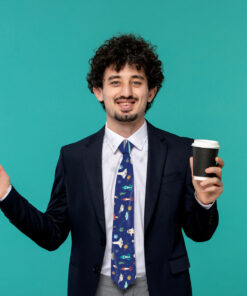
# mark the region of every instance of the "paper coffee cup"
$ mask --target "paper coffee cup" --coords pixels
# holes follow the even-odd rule
[[[195,139],[193,143],[192,142],[193,152],[193,171],[194,179],[197,180],[204,180],[217,175],[213,174],[206,174],[205,169],[209,167],[213,167],[217,166],[215,159],[218,154],[218,152],[220,147],[218,141],[199,139]]]

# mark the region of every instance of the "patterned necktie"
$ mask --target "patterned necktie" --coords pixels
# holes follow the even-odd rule
[[[114,201],[114,212],[113,221],[112,242],[111,265],[111,277],[116,284],[123,290],[127,288],[135,279],[136,275],[136,266],[134,242],[134,183],[133,166],[130,157],[130,153],[133,146],[129,141],[123,141],[118,148],[123,153],[123,158],[118,170],[116,182]]]

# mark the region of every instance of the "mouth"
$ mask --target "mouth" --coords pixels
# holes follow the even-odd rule
[[[122,99],[119,100],[116,102],[120,108],[122,112],[123,111],[130,111],[132,110],[134,105],[136,102],[137,101],[133,99],[125,100],[120,100]]]

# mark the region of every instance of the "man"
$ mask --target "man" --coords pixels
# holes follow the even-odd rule
[[[38,211],[11,186],[9,178],[4,169],[0,167],[0,207],[11,222],[40,246],[49,250],[55,250],[63,243],[71,230],[72,244],[69,272],[68,296],[140,295],[144,296],[179,295],[192,295],[189,273],[189,262],[182,233],[182,227],[187,236],[196,241],[204,241],[210,239],[218,225],[218,215],[216,201],[222,192],[222,174],[223,160],[217,157],[218,166],[209,168],[205,171],[217,175],[202,182],[193,180],[191,149],[192,139],[177,136],[156,128],[145,120],[145,113],[150,107],[163,82],[162,65],[153,47],[141,38],[130,34],[111,38],[98,49],[90,62],[91,68],[87,78],[90,89],[95,95],[106,111],[107,120],[105,127],[96,133],[78,142],[62,147],[56,170],[55,179],[48,208],[44,214]]]

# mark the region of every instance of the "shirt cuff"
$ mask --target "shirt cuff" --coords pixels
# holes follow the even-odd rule
[[[201,203],[197,197],[196,193],[195,191],[194,195],[197,202],[204,208],[208,210],[213,206],[214,202],[209,204],[205,204]]]
[[[7,197],[10,192],[12,188],[12,186],[11,184],[8,188],[7,192],[1,199],[0,197],[0,202],[1,202]]]

